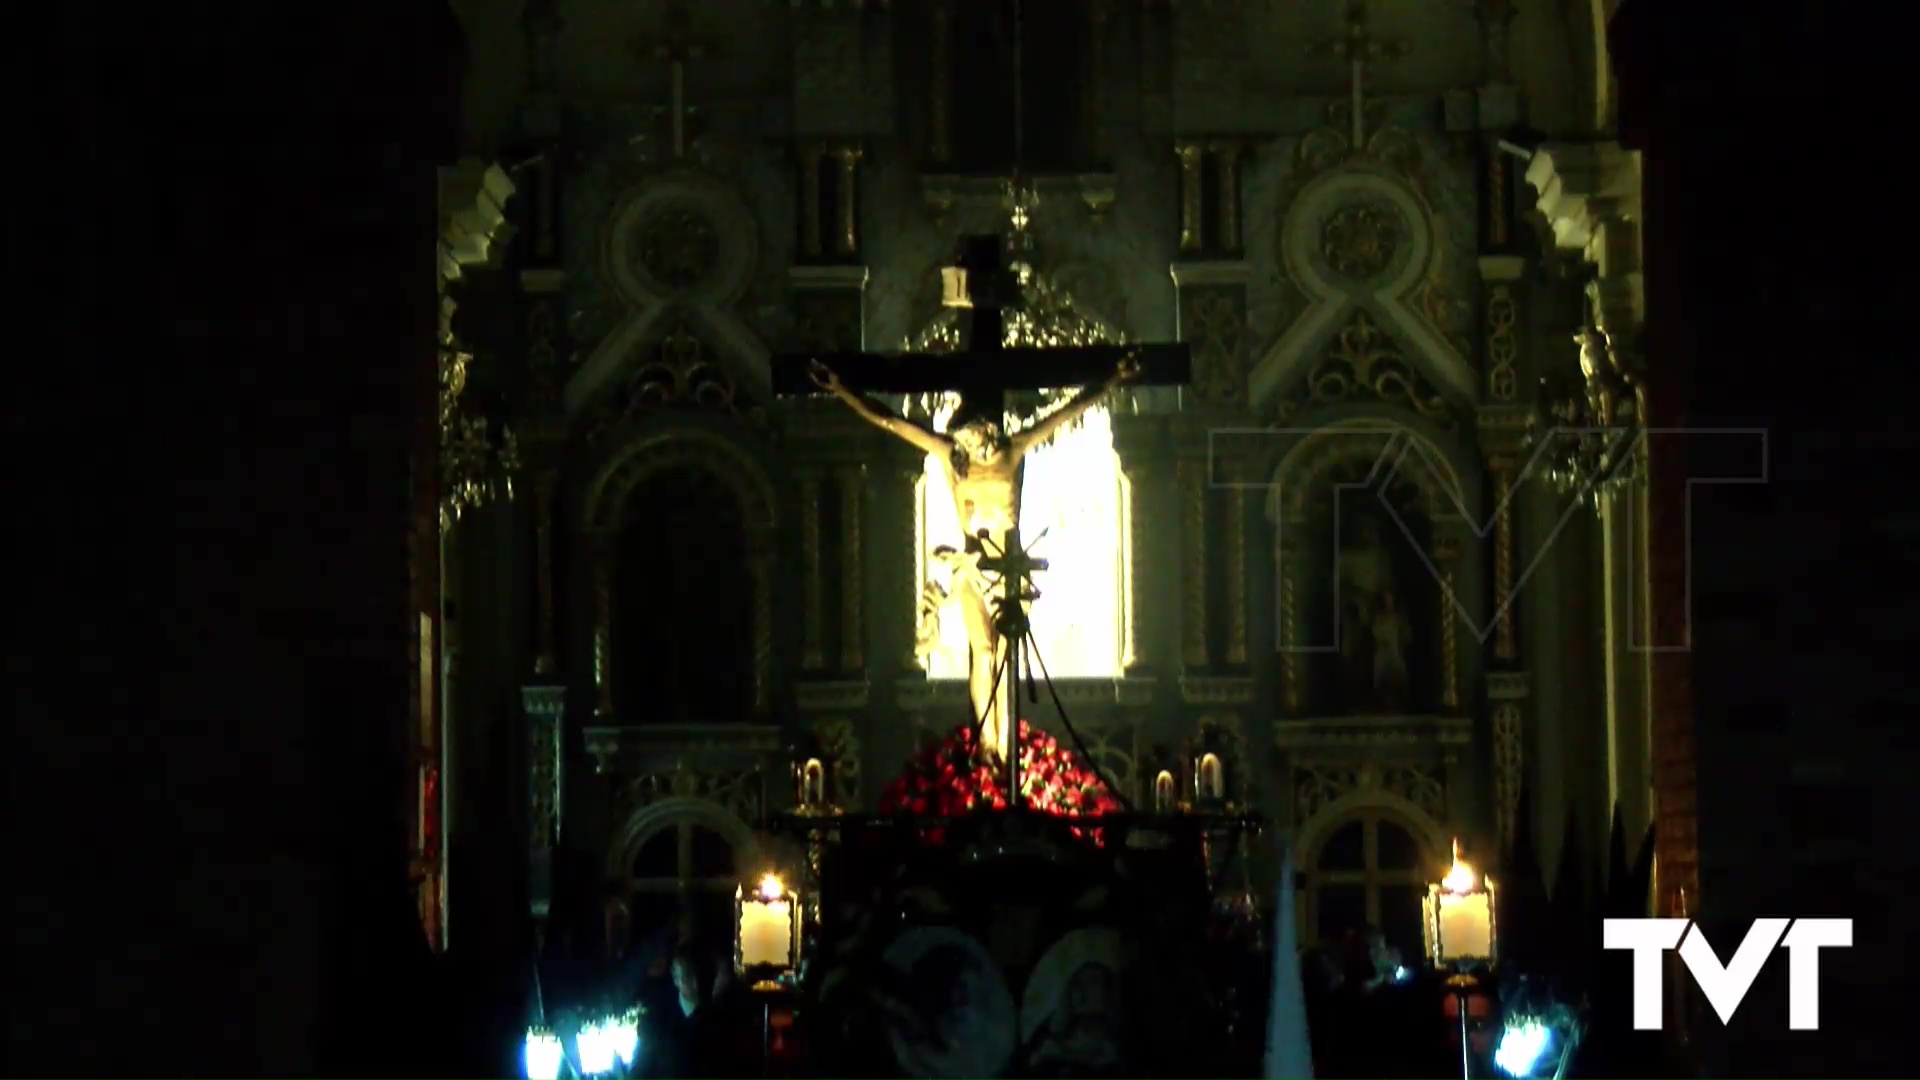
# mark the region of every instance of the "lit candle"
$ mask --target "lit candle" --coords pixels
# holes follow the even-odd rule
[[[743,897],[740,904],[739,925],[740,962],[743,967],[788,967],[791,961],[794,926],[794,906],[778,877],[770,874],[764,877],[755,895],[749,898]]]
[[[1451,868],[1442,881],[1430,889],[1428,915],[1430,926],[1438,940],[1430,943],[1437,963],[1466,959],[1491,959],[1494,955],[1493,895],[1490,882],[1483,882],[1460,857],[1456,840]]]

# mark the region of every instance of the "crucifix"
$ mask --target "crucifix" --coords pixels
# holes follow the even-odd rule
[[[669,116],[673,159],[684,159],[687,142],[687,121],[693,110],[686,102],[685,76],[687,62],[707,56],[707,48],[693,40],[691,14],[684,0],[675,0],[666,5],[664,17],[665,32],[661,40],[642,52],[649,59],[667,62],[670,75],[670,104],[663,109],[656,109],[656,114],[663,111]]]
[[[1394,59],[1403,52],[1399,43],[1380,40],[1372,36],[1364,0],[1346,0],[1345,35],[1330,44],[1333,51],[1348,64],[1350,91],[1350,137],[1352,149],[1357,152],[1365,146],[1365,120],[1364,116],[1366,67],[1369,62]]]
[[[983,757],[1012,771],[1008,796],[1019,804],[1016,695],[1033,573],[1048,567],[1022,549],[1019,530],[1022,459],[1122,385],[1180,385],[1190,380],[1191,358],[1186,344],[1053,348],[1007,347],[1005,312],[1021,303],[1020,279],[1004,258],[1004,241],[991,235],[966,239],[958,264],[943,271],[944,304],[962,312],[961,348],[948,354],[802,354],[774,358],[773,389],[782,396],[831,392],[867,421],[925,453],[949,474],[964,535],[932,553],[954,571],[950,592],[966,622],[970,651],[969,697]],[[961,400],[945,433],[909,420],[870,395],[957,392]],[[1069,402],[1009,435],[1008,391],[1082,386]]]

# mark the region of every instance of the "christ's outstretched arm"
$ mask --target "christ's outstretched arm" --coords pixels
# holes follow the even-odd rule
[[[846,387],[829,367],[815,360],[810,367],[810,375],[816,385],[838,397],[862,418],[927,453],[946,455],[952,450],[952,442],[945,437],[895,415],[862,395]]]
[[[1103,383],[1086,387],[1065,406],[1044,418],[1032,427],[1012,437],[1012,452],[1017,459],[1034,447],[1045,443],[1067,425],[1078,419],[1094,406],[1102,402],[1112,390],[1138,377],[1141,369],[1137,360],[1129,355],[1120,361],[1113,375]]]

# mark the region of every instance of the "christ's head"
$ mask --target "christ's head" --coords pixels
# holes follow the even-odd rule
[[[949,433],[956,447],[967,460],[975,464],[988,465],[999,459],[1007,450],[1007,442],[1001,432],[999,425],[990,419],[979,417],[970,420]]]

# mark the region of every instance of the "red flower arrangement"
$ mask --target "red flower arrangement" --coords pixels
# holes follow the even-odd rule
[[[962,725],[944,739],[931,742],[909,760],[906,770],[883,789],[878,806],[882,814],[950,817],[983,810],[1006,809],[1009,805],[1005,771],[985,764],[977,755],[977,735],[973,725]],[[1121,809],[1095,770],[1082,764],[1051,735],[1022,720],[1018,723],[1021,786],[1026,806],[1043,813],[1066,817],[1098,816]],[[1099,831],[1075,829],[1073,833],[1100,841]]]

